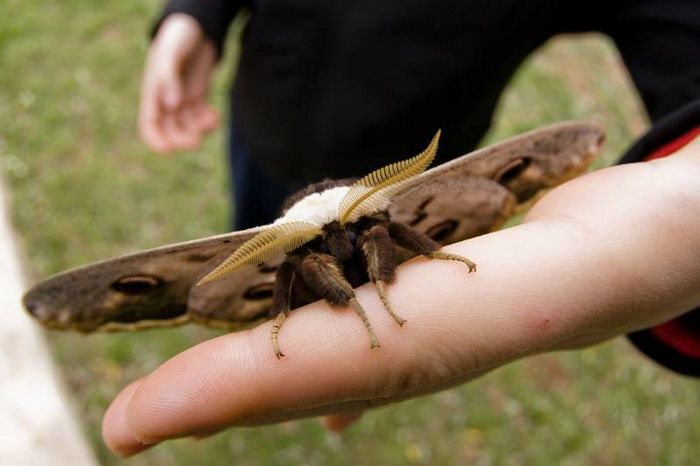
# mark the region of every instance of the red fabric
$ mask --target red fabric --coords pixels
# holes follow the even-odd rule
[[[676,319],[655,327],[651,329],[652,334],[664,343],[672,347],[678,352],[686,356],[700,359],[700,329],[691,327]]]
[[[692,326],[686,325],[678,319],[662,324],[651,329],[652,334],[662,342],[671,347],[678,352],[686,356],[700,359],[700,329],[694,328]],[[672,141],[671,141],[657,149],[643,160],[648,161],[667,156],[683,147],[696,137],[700,135],[700,125],[693,129]]]
[[[662,146],[654,151],[643,160],[648,161],[664,157],[678,150],[687,144],[696,137],[700,135],[700,126],[698,126],[674,140]]]

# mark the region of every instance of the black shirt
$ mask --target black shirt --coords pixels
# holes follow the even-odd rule
[[[253,156],[280,179],[304,183],[328,176],[336,178],[370,171],[384,163],[420,151],[438,127],[444,129],[437,164],[471,150],[487,131],[501,91],[526,56],[554,34],[565,32],[602,31],[613,38],[620,51],[653,121],[700,97],[700,2],[696,0],[620,0],[577,2],[550,0],[403,0],[399,2],[378,2],[374,0],[309,0],[209,1],[176,0],[169,3],[165,13],[185,12],[196,18],[220,49],[229,24],[242,6],[253,11],[242,38],[242,53],[231,96],[237,134]]]

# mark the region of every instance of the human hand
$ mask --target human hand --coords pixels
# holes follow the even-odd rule
[[[698,140],[681,153],[650,163],[613,167],[579,178],[554,190],[535,205],[524,224],[450,246],[448,250],[469,257],[479,264],[479,272],[468,275],[462,264],[417,258],[399,267],[396,284],[389,288],[391,302],[409,322],[401,329],[387,314],[371,285],[359,287],[356,295],[368,314],[381,341],[382,349],[370,350],[365,329],[352,311],[333,310],[320,301],[291,312],[280,336],[287,357],[277,361],[269,344],[270,323],[204,342],[171,359],[148,376],[131,384],[119,394],[107,411],[103,424],[103,438],[115,453],[126,456],[173,437],[205,435],[230,426],[259,424],[318,415],[334,415],[327,420],[331,428],[342,428],[364,409],[441,390],[467,381],[516,359],[541,352],[581,347],[673,318],[700,303],[700,144]]]
[[[138,126],[141,137],[148,146],[159,152],[164,153],[179,149],[194,149],[199,146],[202,136],[216,128],[218,121],[217,112],[206,101],[211,77],[216,61],[216,53],[213,43],[205,37],[199,24],[190,15],[174,14],[167,17],[161,25],[147,55],[142,84]]]

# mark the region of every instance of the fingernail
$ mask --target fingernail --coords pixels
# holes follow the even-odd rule
[[[106,411],[102,426],[102,436],[107,446],[112,452],[121,457],[129,457],[147,449],[154,445],[157,442],[148,442],[136,435],[127,422],[126,407],[131,397],[136,390],[140,382],[134,382],[127,387],[114,401]]]
[[[112,452],[121,457],[128,457],[134,455],[151,447],[157,443],[148,440],[136,435],[126,422],[120,422],[112,422],[103,427],[103,438],[105,438],[107,445]]]

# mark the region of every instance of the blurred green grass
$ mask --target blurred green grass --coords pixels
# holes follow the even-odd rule
[[[149,152],[138,140],[135,121],[140,75],[151,21],[160,2],[70,0],[61,2],[6,0],[0,4],[0,167],[11,188],[13,221],[22,236],[30,274],[37,279],[67,268],[116,254],[225,231],[228,220],[227,191],[221,131],[210,138],[199,152],[160,158]],[[392,464],[397,465],[503,464],[690,465],[700,456],[700,425],[695,414],[700,398],[697,382],[658,369],[620,339],[582,351],[544,355],[515,363],[458,389],[376,410],[341,437],[325,433],[313,419],[254,429],[233,429],[204,440],[177,440],[130,460],[135,465],[217,465],[232,462],[248,465]],[[487,143],[561,119],[586,118],[602,122],[608,133],[608,146],[596,166],[609,165],[647,124],[617,53],[606,38],[596,35],[555,38],[526,63],[505,93]],[[51,346],[89,436],[103,464],[121,464],[103,447],[99,434],[100,419],[109,401],[125,383],[147,373],[168,357],[217,333],[203,328],[189,327],[140,333],[103,335],[49,334]],[[232,40],[212,98],[223,105],[237,44]]]

